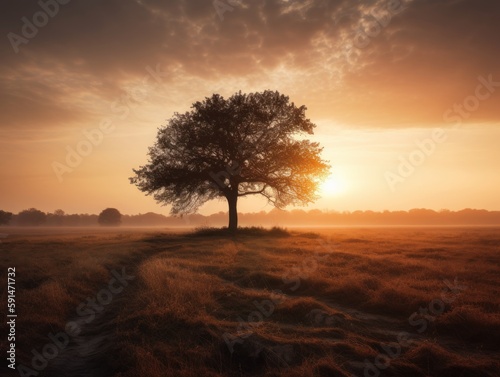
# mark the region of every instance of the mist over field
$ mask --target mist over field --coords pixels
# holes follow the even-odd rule
[[[365,225],[374,226],[500,226],[500,211],[494,211],[466,209],[460,211],[417,209],[406,211],[386,211],[382,212],[368,211],[340,212],[334,211],[306,210],[279,210],[275,209],[269,212],[247,213],[239,213],[240,226],[266,226],[270,227],[279,225],[283,226],[306,227],[355,226]],[[227,225],[228,212],[221,212],[209,215],[191,214],[180,216],[167,216],[152,212],[134,215],[122,215],[118,225],[124,227],[150,226],[167,227],[218,227]],[[3,224],[14,226],[62,227],[91,226],[95,227],[99,225],[99,215],[79,214],[67,214],[61,210],[57,210],[52,213],[47,213],[34,209],[23,211],[19,214],[12,214]],[[0,211],[0,221],[2,216]]]

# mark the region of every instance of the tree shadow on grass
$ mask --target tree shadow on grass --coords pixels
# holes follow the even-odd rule
[[[236,231],[232,231],[225,227],[221,228],[207,227],[203,227],[197,228],[192,232],[186,234],[185,237],[213,237],[238,236],[259,236],[274,237],[278,238],[283,237],[289,237],[292,235],[287,229],[279,227],[273,227],[269,229],[261,227],[239,227]]]

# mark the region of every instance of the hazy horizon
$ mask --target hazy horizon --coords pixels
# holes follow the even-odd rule
[[[243,227],[265,227],[269,228],[278,227],[307,228],[313,229],[321,228],[350,227],[354,228],[362,226],[392,227],[396,226],[411,227],[444,227],[453,226],[496,227],[500,226],[500,211],[491,211],[472,209],[464,209],[456,212],[447,210],[435,211],[427,209],[412,209],[408,211],[390,211],[376,212],[372,211],[334,212],[315,210],[306,211],[297,209],[290,211],[274,209],[268,212],[239,213],[239,225]],[[115,209],[107,209],[98,214],[72,214],[59,210],[52,213],[42,213],[38,210],[30,209],[13,215],[8,222],[2,221],[5,212],[0,211],[0,224],[5,224],[4,232],[11,232],[10,227],[32,227],[51,228],[94,227],[113,228],[119,226],[124,228],[147,227],[176,228],[180,227],[201,228],[226,227],[229,213],[222,211],[208,215],[196,214],[181,216],[173,216],[150,212],[142,214],[121,214]],[[105,213],[110,211],[119,215],[112,223],[101,223],[101,218]]]

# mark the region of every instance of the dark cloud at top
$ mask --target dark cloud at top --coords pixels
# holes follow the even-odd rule
[[[37,35],[15,53],[7,37],[10,32],[21,35],[22,17],[30,19],[40,8],[36,1],[11,0],[3,2],[0,20],[2,36],[0,70],[2,109],[0,120],[1,127],[41,125],[55,121],[59,112],[62,120],[85,117],[80,108],[71,109],[71,105],[61,99],[83,90],[107,101],[120,93],[128,79],[144,75],[144,66],[161,63],[165,70],[171,69],[173,81],[179,66],[185,75],[214,80],[258,74],[265,75],[281,65],[304,72],[304,82],[297,82],[307,99],[307,74],[321,75],[330,68],[342,70],[342,84],[334,85],[325,79],[322,96],[333,96],[321,114],[346,123],[380,126],[423,122],[428,123],[442,122],[442,115],[447,107],[473,93],[479,76],[491,74],[500,81],[498,37],[500,26],[496,19],[500,13],[500,2],[493,0],[405,0],[407,9],[391,17],[387,26],[381,27],[363,48],[351,47],[361,25],[373,24],[373,17],[367,15],[371,8],[383,13],[394,0],[362,1],[328,1],[242,0],[220,19],[211,1],[115,0],[74,0],[60,6],[59,13],[45,26],[40,28]],[[476,120],[498,121],[499,114],[494,108],[495,99],[484,102],[475,115]],[[23,116],[18,116],[20,107],[24,109]],[[58,76],[53,78],[50,72],[57,72]],[[319,95],[311,94],[311,101]]]
[[[347,78],[346,87],[364,97],[364,101],[359,101],[356,106],[366,108],[368,114],[375,114],[377,108],[386,110],[391,103],[395,110],[379,117],[381,122],[392,123],[396,122],[411,123],[416,121],[427,122],[441,122],[444,111],[456,103],[462,103],[469,95],[474,95],[480,76],[486,78],[490,75],[498,82],[500,81],[500,47],[497,36],[500,35],[500,24],[495,21],[500,13],[500,3],[495,1],[432,1],[416,0],[404,13],[392,19],[390,24],[378,37],[374,38],[364,52],[362,60],[367,64],[366,68]],[[499,121],[499,114],[496,109],[500,93],[495,93],[490,99],[481,103],[479,109],[470,117],[477,121]],[[366,123],[370,120],[353,116],[358,121]]]

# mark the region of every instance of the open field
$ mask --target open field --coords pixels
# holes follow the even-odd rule
[[[46,229],[0,228],[8,237],[0,239],[0,255],[2,276],[1,301],[4,308],[7,302],[6,275],[8,267],[16,267],[16,363],[37,371],[40,376],[60,377],[83,376],[151,377],[162,376],[360,376],[499,376],[500,302],[500,230],[496,228],[409,228],[349,228],[292,230],[290,235],[273,232],[235,237],[193,234],[185,230],[98,228]],[[24,375],[8,369],[4,358],[1,375]],[[42,356],[33,364],[33,348]],[[6,347],[6,337],[2,336],[2,352]]]

